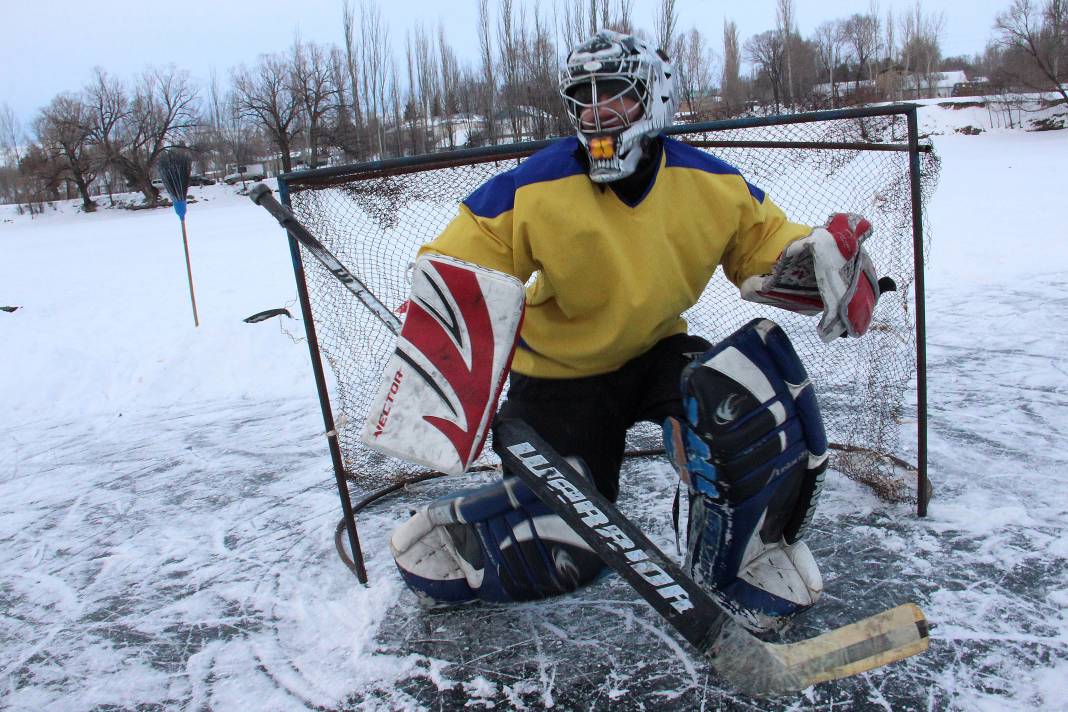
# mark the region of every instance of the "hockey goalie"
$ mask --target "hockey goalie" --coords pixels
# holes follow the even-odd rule
[[[803,537],[820,495],[828,448],[813,386],[784,332],[769,319],[756,319],[716,345],[689,331],[681,314],[696,302],[718,266],[739,289],[741,299],[821,317],[815,326],[824,341],[864,335],[875,311],[880,287],[864,245],[872,229],[862,217],[839,213],[817,228],[792,222],[764,191],[746,181],[740,171],[711,155],[661,134],[673,121],[677,102],[669,58],[639,37],[603,30],[573,49],[561,69],[559,90],[575,131],[488,181],[464,200],[451,224],[419,253],[405,322],[363,434],[370,446],[447,472],[462,473],[477,456],[494,419],[498,396],[507,378],[510,386],[497,416],[523,420],[613,502],[617,497],[627,428],[643,420],[662,426],[667,453],[689,492],[686,568],[751,632],[775,631],[818,600],[822,588],[821,573]],[[432,601],[519,601],[564,594],[597,578],[604,565],[579,536],[506,470],[501,481],[434,501],[396,529],[389,542],[401,575],[414,592]]]

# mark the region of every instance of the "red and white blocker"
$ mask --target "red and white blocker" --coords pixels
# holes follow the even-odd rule
[[[824,313],[816,330],[824,342],[829,342],[840,336],[860,337],[869,328],[880,291],[879,281],[872,261],[862,244],[871,235],[872,227],[868,220],[855,214],[833,214],[825,226],[816,228],[807,236],[789,244],[779,258],[772,274],[751,277],[741,284],[742,297],[747,300],[770,305],[806,314]]]
[[[515,350],[524,310],[523,283],[509,275],[442,255],[423,255],[414,263],[410,301],[394,352],[387,363],[379,391],[372,402],[362,434],[363,442],[377,451],[451,474],[462,474],[480,454]]]

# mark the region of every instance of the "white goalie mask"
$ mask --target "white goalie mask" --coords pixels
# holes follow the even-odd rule
[[[666,55],[638,37],[603,29],[571,51],[560,72],[559,88],[570,120],[589,157],[591,181],[602,183],[616,181],[634,173],[642,157],[644,140],[654,137],[673,123],[677,104],[672,65]]]

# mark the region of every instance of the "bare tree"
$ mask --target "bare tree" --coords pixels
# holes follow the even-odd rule
[[[111,157],[119,151],[118,126],[128,110],[128,100],[125,89],[119,81],[108,76],[104,70],[98,67],[94,71],[94,78],[85,91],[93,142],[99,149],[96,154],[98,173],[104,173],[109,199],[114,205],[113,192],[116,169],[113,165]]]
[[[213,134],[214,148],[218,170],[223,171],[228,164],[242,165],[251,162],[261,145],[255,134],[255,128],[242,112],[235,92],[231,89],[223,92],[213,71],[209,87],[209,122]]]
[[[612,26],[611,0],[600,0],[599,14],[600,18],[599,26],[602,28],[608,28]]]
[[[678,35],[673,52],[673,61],[676,72],[676,80],[681,104],[688,109],[690,121],[698,121],[705,118],[705,99],[711,94],[715,59],[703,36],[695,27],[688,32]]]
[[[868,14],[861,14],[857,13],[845,20],[843,27],[843,31],[847,47],[851,50],[853,58],[856,64],[855,91],[859,92],[860,82],[866,69],[871,79],[872,73],[871,65],[876,56],[880,40],[879,23],[878,17]]]
[[[832,106],[837,107],[839,102],[838,89],[835,72],[842,60],[842,55],[846,40],[844,35],[842,22],[838,20],[823,22],[815,31],[814,39],[818,58],[829,84]]]
[[[237,104],[242,114],[258,123],[263,129],[280,155],[284,172],[292,171],[292,152],[294,140],[300,130],[299,119],[301,104],[293,89],[292,72],[286,57],[276,54],[261,56],[257,64],[250,70],[241,65],[234,73],[233,81]]]
[[[129,187],[135,188],[143,194],[146,203],[158,201],[159,191],[152,183],[152,171],[163,149],[182,138],[199,124],[197,95],[186,72],[172,66],[164,69],[150,68],[142,74],[130,94],[120,81],[111,79],[100,68],[95,71],[95,80],[86,91],[89,128],[93,143],[100,148],[100,159],[106,168],[117,170]]]
[[[19,170],[16,166],[7,164],[0,164],[0,203],[9,204],[16,204],[20,203],[20,190],[21,178]]]
[[[794,43],[796,21],[793,0],[777,0],[776,16],[777,22],[777,29],[783,39],[783,54],[785,74],[786,102],[793,107],[795,94],[792,58],[792,49]]]
[[[632,0],[620,0],[620,12],[618,21],[616,22],[616,26],[619,31],[625,33],[633,33],[635,28],[632,21],[633,12],[632,7]]]
[[[441,91],[441,98],[443,127],[446,134],[446,141],[449,148],[455,147],[455,138],[452,116],[461,110],[458,101],[462,76],[457,58],[448,42],[446,33],[443,24],[439,24],[437,33],[438,49],[439,86]]]
[[[402,100],[397,65],[390,62],[388,74],[388,102],[391,113],[391,123],[395,127],[393,152],[397,156],[405,155],[403,133],[400,129],[402,122]]]
[[[89,108],[80,96],[72,94],[60,94],[54,98],[46,108],[42,110],[35,123],[35,127],[39,142],[44,151],[56,162],[65,166],[67,178],[74,184],[82,201],[82,207],[85,212],[95,211],[97,205],[90,195],[89,187],[96,178],[92,154],[92,134]]]
[[[484,120],[484,136],[488,143],[495,143],[496,133],[494,117],[495,105],[496,82],[494,72],[493,48],[491,36],[491,26],[489,6],[489,0],[479,0],[479,25],[478,30],[480,51],[482,80],[480,109]]]
[[[806,103],[816,98],[813,92],[815,85],[821,82],[822,71],[818,56],[818,49],[814,41],[805,39],[795,32],[791,37],[794,92],[794,100],[800,103],[802,107],[815,107],[814,103]]]
[[[472,124],[477,118],[481,127],[482,123],[480,115],[483,109],[483,100],[482,95],[485,88],[485,82],[480,67],[476,65],[465,65],[460,68],[456,103],[461,113],[467,115],[468,129],[464,144],[472,146],[481,145],[483,138],[483,128],[473,129]]]
[[[886,58],[891,66],[897,62],[897,49],[893,8],[888,8],[884,25],[885,35],[883,45],[886,52]]]
[[[6,154],[3,158],[17,166],[20,160],[21,127],[15,114],[8,104],[4,103],[0,105],[0,147]]]
[[[741,55],[737,26],[732,20],[725,20],[723,29],[724,61],[721,82],[721,93],[722,99],[729,112],[736,112],[740,107],[744,98],[740,75]]]
[[[513,0],[501,0],[498,19],[497,36],[499,66],[501,70],[501,92],[506,111],[508,115],[513,140],[518,141],[522,139],[522,132],[519,101],[520,70],[523,39],[522,34],[522,19],[516,24]]]
[[[776,113],[780,110],[784,69],[784,44],[782,35],[777,30],[769,30],[752,37],[745,43],[746,58],[757,66],[770,85]]]
[[[199,126],[199,102],[197,92],[186,71],[171,66],[166,68],[150,68],[144,72],[135,88],[125,133],[127,137],[125,149],[120,156],[120,163],[125,166],[124,173],[134,177],[142,192],[150,201],[158,197],[158,192],[151,183],[152,172],[163,149],[183,139]]]
[[[412,153],[425,153],[425,148],[419,140],[419,100],[417,94],[411,33],[410,29],[406,34],[405,43],[405,57],[406,61],[408,93],[404,103],[403,117],[408,134],[407,144],[411,147]],[[397,131],[401,131],[401,125],[396,126]]]
[[[435,117],[441,115],[441,93],[438,82],[438,66],[431,37],[421,23],[416,25],[414,37],[415,63],[415,72],[418,89],[417,93],[420,112],[426,137],[427,147],[423,150],[433,150],[436,142],[434,125]]]
[[[350,94],[352,102],[353,123],[357,130],[363,125],[362,101],[357,78],[357,61],[358,51],[355,46],[356,37],[354,25],[355,21],[354,9],[352,5],[352,0],[346,0],[343,4],[343,21],[344,46],[346,65],[346,71],[350,86]]]
[[[431,53],[429,39],[420,23],[406,35],[406,50],[408,93],[404,116],[410,136],[409,143],[412,152],[416,154],[427,153],[430,149],[430,132],[431,118],[434,113],[433,106],[436,102],[436,70]]]
[[[913,79],[915,96],[920,98],[924,79],[930,84],[940,59],[940,36],[944,27],[944,17],[941,13],[930,15],[924,12],[918,0],[911,12],[903,16],[901,27],[902,40],[901,55],[906,71],[911,73]]]
[[[321,45],[314,43],[303,43],[298,38],[292,49],[291,67],[292,77],[292,94],[300,106],[306,131],[310,167],[316,167],[319,163],[319,154],[321,135],[324,121],[328,114],[336,109],[336,102],[339,89],[333,82],[328,53]]]
[[[5,103],[0,103],[0,202],[21,204],[21,197],[23,178],[20,174],[19,167],[21,160],[21,127],[16,115],[9,105]]]
[[[656,8],[654,20],[654,28],[655,40],[658,47],[666,51],[673,46],[678,19],[678,12],[676,6],[676,0],[660,0]]]
[[[871,59],[868,64],[868,77],[874,85],[880,66],[881,54],[883,50],[883,32],[881,15],[879,5],[879,0],[869,0],[869,6],[867,15],[871,24],[872,46]]]
[[[1019,80],[1036,88],[1056,91],[1068,103],[1068,92],[1065,85],[1068,68],[1068,3],[1064,0],[1048,0],[1040,10],[1031,0],[1014,0],[1008,11],[998,15],[995,25],[999,42],[1005,49],[1025,56],[1038,75],[1039,82],[1031,80],[1022,72],[1015,73]]]
[[[54,201],[61,199],[60,188],[65,182],[66,167],[35,143],[24,148],[18,168],[18,182],[16,188],[16,199],[19,203],[19,211],[27,210],[31,216],[42,213],[45,201]]]
[[[67,162],[53,144],[38,145],[25,136],[17,117],[7,104],[0,104],[0,200],[17,204],[18,213],[28,212],[32,217],[43,212],[45,202],[61,199],[60,189],[72,179]]]
[[[568,124],[557,90],[557,52],[548,29],[536,5],[533,10],[533,24],[530,34],[525,37],[522,69],[523,77],[523,98],[525,105],[531,108],[530,129],[535,139],[542,139],[552,134],[565,132]]]
[[[361,5],[361,31],[362,77],[361,86],[365,99],[369,97],[370,105],[368,121],[373,122],[379,156],[386,156],[386,148],[384,124],[392,109],[390,89],[390,75],[395,73],[390,47],[390,30],[383,18],[381,10],[374,0],[362,0]]]
[[[563,13],[560,29],[567,51],[576,46],[588,36],[588,24],[586,18],[586,5],[584,0],[574,0],[570,3],[564,0]]]
[[[329,65],[330,81],[336,90],[334,102],[336,108],[328,116],[323,130],[321,146],[340,149],[347,160],[358,160],[363,157],[361,131],[353,119],[359,113],[352,108],[353,101],[350,64],[344,50],[332,45],[329,49]]]

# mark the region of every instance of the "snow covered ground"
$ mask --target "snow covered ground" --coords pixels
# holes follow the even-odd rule
[[[0,305],[20,308],[0,315],[0,543],[0,706],[13,710],[174,708],[243,710],[480,708],[763,709],[758,701],[735,696],[614,576],[575,596],[543,603],[430,611],[421,609],[394,573],[385,537],[411,506],[454,485],[435,481],[369,510],[360,521],[371,584],[362,588],[336,558],[331,539],[339,510],[300,321],[281,318],[250,326],[241,319],[263,309],[286,306],[299,318],[287,245],[268,215],[225,186],[195,188],[188,233],[202,326],[193,329],[178,222],[170,210],[78,214],[68,205],[32,221],[0,206]],[[928,277],[931,473],[937,488],[928,519],[918,520],[907,505],[887,505],[855,482],[831,475],[811,541],[828,582],[826,599],[799,627],[800,636],[909,600],[920,603],[934,626],[930,653],[886,669],[775,701],[775,707],[795,709],[1063,709],[1068,693],[1068,355],[1068,235],[1063,216],[1068,131],[1028,132],[996,128],[997,117],[981,107],[954,111],[931,106],[921,116],[942,160],[942,178],[931,209],[933,242]],[[669,552],[674,546],[669,514],[674,475],[665,463],[647,460],[627,464],[622,506]],[[962,124],[989,129],[977,136],[953,133]]]

